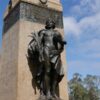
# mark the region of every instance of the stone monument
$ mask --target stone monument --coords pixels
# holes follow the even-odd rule
[[[57,27],[56,29],[60,32],[62,36],[64,35],[63,24],[62,6],[61,5],[60,0],[10,0],[9,4],[4,15],[4,23],[3,32],[2,37],[3,35],[2,42],[2,65],[0,69],[0,100],[37,100],[39,97],[39,91],[37,87],[35,87],[34,79],[33,81],[32,78],[32,74],[36,73],[35,72],[31,72],[32,69],[30,68],[28,63],[26,53],[27,55],[27,47],[30,41],[30,38],[32,37],[29,37],[30,33],[39,31],[45,27],[45,23],[47,18],[51,18],[55,20],[56,26]],[[68,100],[67,82],[66,73],[66,61],[65,52],[64,50],[61,57],[65,73],[63,80],[60,82],[58,92],[59,96],[64,100]]]
[[[1,57],[1,50],[0,53],[0,74],[1,72],[1,68],[2,64]],[[0,49],[1,49],[1,48],[0,47]]]

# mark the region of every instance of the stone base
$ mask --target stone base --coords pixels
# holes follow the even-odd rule
[[[37,99],[38,100],[64,100],[60,98],[52,98],[54,97],[47,99],[49,98],[44,97],[46,96],[42,96]]]

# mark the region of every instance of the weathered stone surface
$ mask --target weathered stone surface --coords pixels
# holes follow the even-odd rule
[[[6,32],[7,33],[8,30],[19,20],[20,16],[20,8],[19,4],[17,5],[16,6],[13,10],[12,8],[11,12],[6,16],[8,17],[4,18],[4,23],[3,32],[3,36]]]
[[[17,90],[17,76],[18,72],[17,74],[18,62],[18,40],[19,36],[18,38],[19,28],[19,24],[18,22],[14,25],[13,25],[11,29],[10,28],[8,32],[7,30],[7,33],[3,36],[2,51],[2,63],[0,77],[0,100],[16,100]]]
[[[14,25],[17,21],[21,19],[21,20],[25,20],[37,23],[45,24],[45,20],[50,17],[51,18],[55,20],[56,22],[56,26],[60,28],[63,28],[62,13],[62,12],[55,10],[49,9],[46,7],[47,8],[39,6],[24,2],[21,2],[17,4],[5,18],[4,21],[4,31],[3,33],[4,35],[6,31]],[[42,12],[41,10],[42,8]]]
[[[12,10],[5,19],[4,22],[3,42],[2,47],[2,60],[3,62],[0,75],[0,100],[37,100],[39,97],[40,96],[37,87],[35,87],[34,80],[32,77],[31,69],[29,68],[26,56],[27,52],[27,47],[29,42],[31,38],[29,37],[30,33],[36,31],[36,32],[45,27],[44,24],[45,24],[45,20],[43,19],[44,21],[41,21],[41,16],[45,17],[47,16],[46,14],[50,12],[51,13],[50,16],[54,16],[57,12],[58,13],[59,19],[59,27],[57,27],[57,29],[63,36],[64,34],[62,18],[62,12],[56,11],[51,9],[47,9],[42,7],[30,4],[25,2],[21,2],[20,4],[16,5],[16,7],[12,9]],[[59,86],[59,93],[60,97],[64,100],[68,100],[67,85],[66,75],[65,76]],[[65,50],[62,54],[62,60],[65,71],[66,74],[66,66],[65,52]],[[33,17],[34,15],[39,17],[40,15],[40,18],[34,19],[37,21],[34,21]],[[44,13],[45,14],[41,14],[42,8]],[[34,68],[34,65],[32,65],[32,68]],[[36,13],[37,12],[39,13]]]
[[[1,72],[1,64],[2,66],[1,61],[2,63],[1,58],[1,49],[0,52],[0,74]]]
[[[1,63],[1,49],[0,51],[0,65]]]
[[[45,5],[49,7],[48,8],[57,10],[58,11],[62,11],[62,7],[60,1],[61,0],[48,0],[48,3]],[[18,2],[22,1],[33,4],[41,6],[41,4],[39,0],[12,0],[12,9],[15,7]],[[4,17],[6,17],[7,16],[9,12],[9,11],[7,6],[6,12],[5,10]],[[42,6],[44,6],[43,4]]]

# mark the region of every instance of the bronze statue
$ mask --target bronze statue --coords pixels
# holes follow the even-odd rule
[[[64,46],[66,43],[63,39],[60,33],[56,30],[55,29],[55,22],[51,19],[49,18],[46,22],[46,24],[45,29],[40,30],[38,33],[33,33],[33,38],[29,44],[28,53],[28,57],[35,62],[35,61],[37,62],[38,60],[39,65],[36,67],[38,67],[37,72],[35,78],[37,83],[40,90],[40,100],[60,100],[59,96],[58,98],[57,90],[56,92],[59,83],[62,79],[64,75],[64,73],[61,61],[61,54],[64,48]]]

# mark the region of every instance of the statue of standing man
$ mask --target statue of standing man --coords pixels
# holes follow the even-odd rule
[[[36,77],[37,77],[37,80],[36,80],[39,85],[40,89],[40,93],[41,95],[40,99],[44,98],[46,98],[42,100],[59,100],[60,100],[57,94],[57,90],[56,92],[59,83],[62,79],[64,75],[64,72],[61,61],[61,54],[64,48],[64,46],[66,43],[63,39],[60,33],[56,30],[55,29],[55,23],[50,17],[46,22],[46,24],[45,29],[40,30],[38,33],[38,38],[37,43],[38,45],[32,45],[30,44],[33,49],[36,46],[37,49],[37,47],[39,48],[35,51],[38,51],[38,60],[40,64],[40,66],[38,66],[38,69]],[[34,38],[36,38],[35,36]]]

